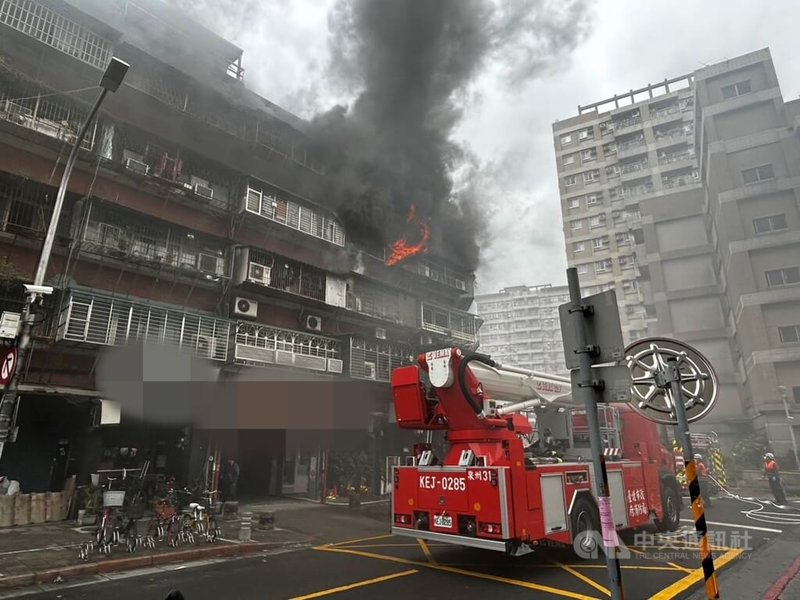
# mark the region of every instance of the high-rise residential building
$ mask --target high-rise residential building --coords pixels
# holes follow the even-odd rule
[[[773,449],[785,457],[793,454],[792,422],[786,414],[800,405],[800,218],[798,214],[800,101],[784,102],[768,48],[692,72],[692,73],[579,108],[579,115],[554,125],[568,263],[579,268],[584,286],[616,285],[628,342],[643,335],[664,335],[687,341],[706,355],[714,365],[720,380],[720,401],[715,411],[692,427],[717,432],[729,446],[750,431],[765,433]],[[591,156],[593,151],[605,159],[605,164],[582,163],[573,173],[562,164],[574,154]],[[613,278],[591,269],[602,260],[607,251]],[[617,242],[628,229],[633,243],[630,259]],[[586,233],[586,225],[572,222],[594,218],[606,224]],[[617,171],[623,189],[637,185],[635,193],[614,194]],[[611,249],[598,248],[593,240],[607,234]],[[582,204],[595,193],[601,207],[593,210]],[[642,315],[641,329],[631,321],[631,314]],[[634,264],[627,277],[623,266],[631,259]],[[617,125],[602,124],[626,118],[624,127]],[[606,151],[615,146],[616,156]]]
[[[480,341],[479,350],[504,364],[554,374],[566,374],[566,370],[558,310],[558,306],[570,301],[567,286],[542,285],[538,286],[517,286],[505,288],[496,293],[475,295],[479,315],[483,322],[480,331]]]
[[[634,248],[643,241],[643,222],[639,203],[646,197],[661,197],[699,185],[693,141],[694,119],[691,76],[686,76],[577,108],[579,115],[555,123],[553,127],[568,265],[577,269],[586,294],[614,288],[622,310],[620,315],[624,339],[627,343],[644,335],[651,316],[647,313],[641,275],[643,266],[637,259]]]
[[[456,261],[431,253],[386,266],[391,249],[366,249],[332,209],[326,193],[331,181],[307,146],[306,122],[247,89],[241,64],[242,50],[194,22],[182,12],[159,0],[4,0],[0,6],[0,308],[8,318],[22,311],[22,283],[31,282],[67,155],[98,92],[98,82],[113,55],[131,64],[121,88],[106,98],[83,143],[69,184],[46,280],[55,290],[38,310],[32,350],[23,366],[15,441],[4,448],[0,472],[19,481],[24,492],[60,491],[67,476],[76,475],[81,486],[99,469],[130,468],[148,459],[155,476],[175,475],[184,482],[218,472],[219,458],[236,457],[242,468],[241,494],[294,493],[320,497],[326,453],[341,443],[351,450],[378,448],[372,441],[375,414],[391,414],[390,371],[430,346],[477,344],[478,319],[470,312],[474,275]],[[200,359],[224,391],[201,426],[172,416],[167,424],[140,423],[123,411],[121,422],[106,424],[102,415],[108,399],[97,382],[97,362],[106,350],[145,340],[177,355],[178,348]],[[188,402],[154,385],[144,387],[145,402],[181,416]],[[395,428],[388,427],[380,445],[385,454],[401,443]],[[131,364],[131,378],[148,377],[139,361]],[[12,344],[14,335],[3,329],[4,344]]]

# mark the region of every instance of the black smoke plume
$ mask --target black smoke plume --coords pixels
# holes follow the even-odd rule
[[[412,203],[419,217],[431,220],[431,251],[446,254],[472,268],[477,267],[479,234],[482,226],[473,206],[461,204],[453,192],[452,172],[466,157],[464,150],[449,139],[461,116],[459,101],[492,46],[491,32],[486,24],[492,13],[490,4],[481,0],[446,0],[431,2],[410,2],[403,0],[341,0],[333,11],[332,26],[334,67],[340,77],[362,88],[351,108],[338,106],[312,120],[310,131],[312,152],[316,152],[332,177],[331,188],[326,190],[326,200],[333,203],[350,235],[372,247],[381,249],[408,231],[407,215]],[[415,242],[413,226],[407,237],[411,243]]]

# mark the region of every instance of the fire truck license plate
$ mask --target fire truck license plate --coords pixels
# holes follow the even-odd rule
[[[434,515],[434,525],[438,527],[447,528],[452,528],[452,517],[448,516]]]

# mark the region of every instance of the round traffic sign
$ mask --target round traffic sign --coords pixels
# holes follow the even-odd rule
[[[686,343],[669,338],[651,337],[635,341],[626,348],[625,359],[631,373],[631,405],[638,412],[650,420],[659,423],[670,425],[677,425],[672,396],[664,387],[663,378],[669,357],[676,357],[681,381],[682,398],[674,401],[682,401],[685,407],[688,422],[693,422],[702,418],[711,411],[717,400],[719,386],[717,376],[709,360],[697,350]]]
[[[0,384],[5,385],[11,380],[15,371],[17,360],[17,351],[16,347],[8,349],[3,358],[2,364],[0,364]]]

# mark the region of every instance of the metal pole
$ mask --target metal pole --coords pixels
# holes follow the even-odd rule
[[[679,435],[681,439],[684,457],[686,477],[690,493],[695,526],[700,542],[700,550],[707,598],[715,600],[720,598],[718,586],[714,569],[713,559],[709,546],[704,509],[699,484],[686,411],[683,397],[680,370],[675,356],[669,356],[667,362],[664,383],[668,385],[667,391],[675,413]]]
[[[576,268],[570,268],[566,271],[571,304],[570,313],[573,320],[576,334],[576,351],[579,355],[580,365],[580,382],[578,390],[573,391],[573,395],[583,396],[585,407],[595,475],[594,480],[600,511],[601,521],[607,520],[607,514],[612,514],[607,472],[602,450],[596,399],[596,391],[593,385],[591,351],[587,344],[584,318],[587,308],[583,305],[578,276]],[[624,600],[617,546],[605,545],[605,552],[612,600]],[[603,537],[605,542],[608,525],[607,521],[603,527]],[[613,516],[609,527],[616,533]]]
[[[13,376],[7,384],[0,402],[0,460],[15,416],[18,397],[17,392],[26,357],[35,316],[30,309],[41,296],[41,291],[29,291],[26,296],[21,318],[21,329],[18,337],[16,367]],[[41,287],[44,281],[51,254],[63,204],[69,180],[83,140],[99,108],[108,92],[107,88],[103,87],[83,125],[71,150],[62,176],[53,211],[42,248],[33,283],[34,286]]]
[[[793,426],[794,417],[790,414],[790,410],[788,404],[788,389],[784,386],[779,386],[778,388],[781,396],[789,428],[793,451],[796,463],[795,468],[800,470],[800,458],[798,458],[798,451],[796,439]]]

